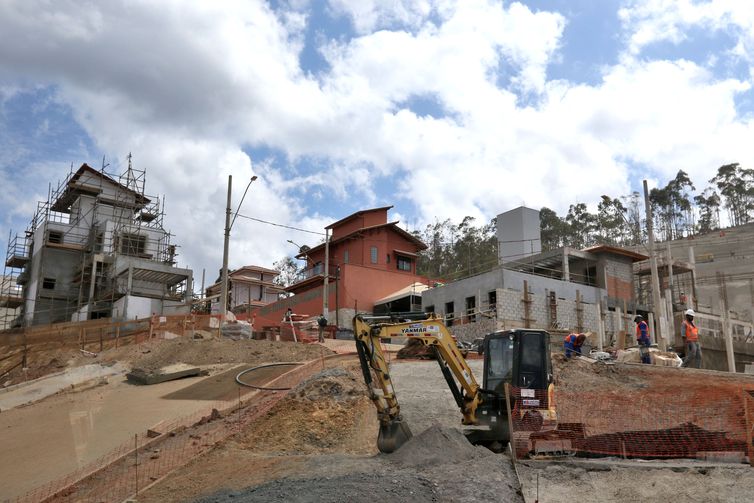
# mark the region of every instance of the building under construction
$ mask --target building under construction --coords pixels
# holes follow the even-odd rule
[[[120,176],[112,175],[84,164],[48,193],[48,200],[38,202],[37,211],[25,231],[9,237],[0,302],[5,316],[0,322],[1,328],[100,318],[131,319],[147,317],[153,314],[175,314],[189,311],[192,288],[192,270],[175,267],[176,247],[170,243],[171,234],[163,228],[163,209],[159,198],[147,197],[144,192],[145,171],[133,169],[130,156],[128,167]]]

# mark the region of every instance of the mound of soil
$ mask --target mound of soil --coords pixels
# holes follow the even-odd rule
[[[403,465],[424,466],[448,463],[461,463],[491,455],[490,451],[482,447],[472,445],[459,429],[443,427],[436,423],[418,435],[411,438],[395,452],[387,456],[390,460]]]
[[[754,377],[741,374],[650,365],[614,364],[594,363],[578,358],[567,360],[561,355],[553,355],[555,382],[555,400],[560,423],[584,423],[589,436],[618,432],[667,430],[690,422],[705,430],[726,432],[734,440],[745,439],[745,429],[741,420],[744,416],[742,389],[754,389]]]
[[[435,426],[413,438],[393,454],[360,459],[355,457],[342,458],[318,456],[311,459],[317,466],[308,473],[295,477],[288,476],[242,490],[224,490],[198,500],[202,503],[235,501],[246,502],[290,501],[295,502],[370,502],[374,501],[395,502],[500,502],[523,503],[520,487],[510,461],[507,457],[470,444],[458,429]],[[349,473],[342,473],[345,468],[350,468]]]
[[[396,355],[398,359],[435,359],[435,355],[432,347],[424,345],[421,341],[414,339],[409,339],[404,347],[399,350]]]
[[[248,363],[252,365],[270,362],[297,361],[307,361],[333,353],[322,346],[307,345],[285,342],[254,340],[235,341],[224,339],[173,339],[151,346],[148,354],[139,354],[132,362],[133,366],[147,371],[151,371],[177,363],[183,363],[193,365],[206,365],[222,363]]]
[[[301,383],[271,409],[264,418],[254,424],[251,429],[241,434],[236,441],[245,448],[260,452],[287,454],[304,454],[337,452],[346,453],[374,453],[377,427],[374,417],[374,407],[369,399],[364,384],[346,369],[336,367],[322,371]]]

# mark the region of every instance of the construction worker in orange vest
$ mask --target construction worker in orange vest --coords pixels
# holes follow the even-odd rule
[[[650,342],[648,326],[641,315],[635,315],[634,321],[636,324],[636,335],[637,343],[639,347],[641,356],[641,362],[644,364],[651,364],[651,358],[649,352]]]
[[[682,323],[681,328],[681,334],[684,341],[684,345],[686,354],[683,360],[683,366],[688,367],[701,368],[702,358],[701,350],[698,337],[698,328],[694,323],[695,312],[691,309],[685,310],[685,318]]]
[[[580,334],[572,333],[564,338],[564,349],[566,358],[571,358],[572,353],[576,353],[581,354],[581,348],[586,338],[586,334]]]

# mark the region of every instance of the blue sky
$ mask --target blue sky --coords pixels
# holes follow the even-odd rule
[[[235,1],[216,6],[186,1],[49,2],[12,0],[0,3],[0,162],[5,188],[0,195],[0,236],[23,231],[48,189],[84,162],[118,173],[130,151],[136,167],[147,171],[147,193],[166,195],[166,223],[180,247],[180,264],[213,275],[221,262],[223,217],[227,176],[234,177],[234,202],[238,203],[249,176],[257,175],[240,213],[289,226],[317,231],[355,210],[393,204],[392,216],[413,229],[434,221],[474,216],[481,223],[519,204],[550,207],[563,214],[570,204],[583,201],[595,206],[601,194],[618,196],[640,189],[643,178],[662,185],[684,168],[701,191],[720,165],[734,161],[750,168],[754,149],[754,10],[741,1],[641,0],[621,1],[553,0],[506,2],[490,0],[436,1],[319,0]],[[232,232],[231,267],[247,264],[268,265],[295,250],[286,240],[315,245],[316,236],[239,218]]]

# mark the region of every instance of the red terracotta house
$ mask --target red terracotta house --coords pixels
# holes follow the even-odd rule
[[[328,319],[330,323],[343,327],[350,327],[352,316],[357,312],[372,312],[376,301],[418,282],[426,283],[427,279],[416,274],[416,261],[418,252],[427,248],[423,242],[398,226],[398,221],[388,222],[388,211],[393,206],[386,206],[356,212],[326,227],[331,233],[329,247]],[[296,257],[306,261],[306,268],[298,281],[287,288],[293,296],[260,309],[256,314],[270,322],[281,317],[289,306],[297,314],[316,316],[322,312],[322,295],[324,280],[325,244],[322,243],[300,254]]]

